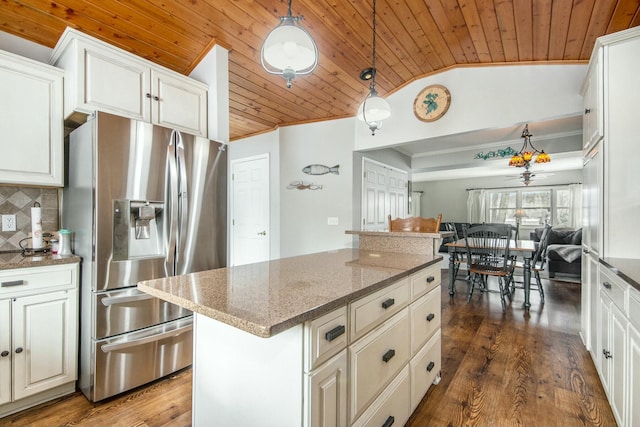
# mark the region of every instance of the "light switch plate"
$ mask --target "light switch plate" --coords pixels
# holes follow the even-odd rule
[[[339,225],[339,218],[337,217],[328,217],[327,220],[327,225]]]
[[[2,215],[2,230],[3,232],[10,231],[16,231],[16,215]]]

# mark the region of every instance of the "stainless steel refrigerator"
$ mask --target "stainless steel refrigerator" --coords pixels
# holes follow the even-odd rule
[[[73,251],[81,257],[80,360],[79,387],[90,401],[98,401],[167,375],[192,363],[192,312],[137,291],[136,284],[140,281],[226,266],[227,158],[224,144],[161,127],[104,113],[96,113],[70,134],[68,145],[68,179],[62,197],[62,226],[73,231]]]

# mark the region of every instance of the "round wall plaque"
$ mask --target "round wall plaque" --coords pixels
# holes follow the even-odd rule
[[[414,113],[419,120],[427,122],[432,122],[442,117],[447,111],[450,105],[451,100],[451,96],[447,88],[438,84],[428,86],[419,92],[414,102]]]

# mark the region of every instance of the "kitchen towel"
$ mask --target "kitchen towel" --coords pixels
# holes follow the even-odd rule
[[[41,207],[37,206],[31,208],[31,215],[32,237],[32,249],[39,249],[43,247],[42,232]]]

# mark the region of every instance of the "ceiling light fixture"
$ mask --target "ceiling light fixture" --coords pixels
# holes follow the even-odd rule
[[[379,96],[375,88],[376,66],[376,0],[373,0],[373,41],[372,46],[373,50],[372,57],[372,67],[366,69],[361,72],[360,77],[363,80],[371,80],[369,93],[361,105],[359,106],[357,115],[359,119],[363,121],[367,124],[373,135],[375,135],[375,131],[381,129],[382,125],[382,121],[390,117],[391,111],[389,103],[383,98]]]
[[[280,24],[269,33],[264,42],[261,49],[261,62],[264,69],[271,74],[283,76],[287,83],[287,88],[291,88],[292,82],[296,75],[307,75],[314,71],[318,64],[319,52],[316,44],[311,36],[299,23],[304,17],[300,16],[292,16],[291,9],[292,0],[288,1],[288,15],[280,17]]]
[[[522,133],[522,138],[524,138],[524,142],[520,151],[513,155],[509,162],[509,166],[520,167],[526,167],[527,172],[531,161],[536,154],[534,162],[537,163],[547,163],[551,161],[550,156],[542,150],[539,150],[533,146],[530,140],[531,135],[529,132],[527,123]]]

